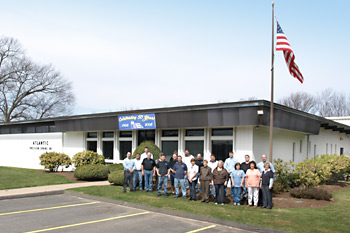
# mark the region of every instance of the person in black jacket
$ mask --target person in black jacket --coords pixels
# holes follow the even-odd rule
[[[265,163],[264,165],[265,171],[262,172],[260,187],[260,188],[262,191],[262,195],[263,203],[262,208],[266,208],[271,209],[272,207],[272,196],[273,178],[273,173],[270,168],[270,164],[269,163]]]
[[[145,191],[148,192],[152,192],[153,180],[153,176],[155,176],[155,162],[151,157],[151,152],[148,152],[147,154],[147,158],[144,159],[142,163],[142,175],[144,176],[145,182]]]
[[[177,156],[177,151],[174,151],[172,156],[169,161],[170,172],[170,176],[171,190],[172,194],[175,195],[175,187],[174,185],[175,173],[173,169],[174,165],[177,163],[177,159],[178,155]]]
[[[245,161],[241,163],[241,168],[244,172],[245,174],[246,172],[249,168],[250,158],[251,157],[247,154],[246,156],[245,154]],[[243,187],[243,199],[247,199],[247,188],[245,186],[245,182],[244,180]]]

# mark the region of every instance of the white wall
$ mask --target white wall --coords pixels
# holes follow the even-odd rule
[[[346,155],[350,155],[350,135],[336,131],[331,130],[327,130],[323,128],[321,128],[319,134],[320,135],[310,135],[310,139],[309,140],[311,145],[310,152],[310,157],[314,157],[314,154],[319,155],[323,154],[340,154],[340,148],[343,147],[344,149],[344,154]],[[314,145],[316,145],[316,154],[314,151]],[[328,153],[327,152],[327,143],[328,145]]]
[[[293,131],[289,131],[276,128],[274,128],[273,149],[273,159],[279,158],[284,161],[288,161],[293,160],[293,143],[295,143],[294,157],[294,161],[298,163],[306,159],[307,149],[306,135],[303,133]],[[269,127],[260,126],[258,129],[254,128],[254,147],[253,151],[257,162],[261,162],[261,155],[265,154],[268,155],[269,153]],[[300,140],[302,144],[301,153],[300,152]]]
[[[246,154],[250,155],[252,160],[254,160],[253,147],[253,126],[241,126],[235,128],[234,146],[235,158],[242,162],[244,161],[244,157]]]
[[[57,152],[62,152],[62,133],[37,133],[33,134],[12,134],[0,135],[0,166],[6,166],[28,168],[40,169],[44,168],[40,164],[39,156],[47,151],[50,152],[54,151]]]
[[[85,133],[83,132],[65,132],[64,135],[62,143],[63,145],[63,153],[64,153],[68,155],[72,158],[76,153],[86,150],[86,146]]]

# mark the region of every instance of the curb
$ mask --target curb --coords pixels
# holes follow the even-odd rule
[[[145,210],[168,215],[180,217],[184,218],[188,218],[200,221],[208,222],[245,230],[254,232],[271,233],[269,232],[280,233],[284,233],[284,231],[280,231],[272,229],[240,223],[227,220],[219,219],[211,217],[203,216],[192,214],[176,211],[168,210],[160,208],[152,207],[144,205],[127,202],[111,199],[79,193],[78,192],[68,191],[64,190],[64,194],[95,200],[119,205],[129,207]]]
[[[39,192],[23,194],[19,194],[4,196],[0,196],[0,200],[13,199],[23,198],[30,197],[44,196],[49,195],[55,195],[64,194],[64,190],[59,190],[57,191],[53,191]]]

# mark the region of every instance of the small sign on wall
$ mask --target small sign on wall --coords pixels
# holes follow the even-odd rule
[[[150,129],[155,129],[156,127],[155,114],[153,113],[151,114],[138,114],[132,115],[118,116],[119,128],[119,130],[131,130]]]
[[[49,144],[49,141],[33,141],[32,144],[33,145],[28,148],[31,150],[43,150],[47,151],[48,150],[52,150],[52,148]]]

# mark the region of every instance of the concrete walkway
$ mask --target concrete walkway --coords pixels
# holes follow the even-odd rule
[[[72,183],[66,184],[52,185],[33,187],[26,188],[12,189],[4,190],[0,190],[0,200],[6,199],[10,199],[26,197],[41,196],[43,195],[62,194],[66,189],[83,187],[96,186],[109,185],[111,184],[107,181],[98,181],[94,182]]]

